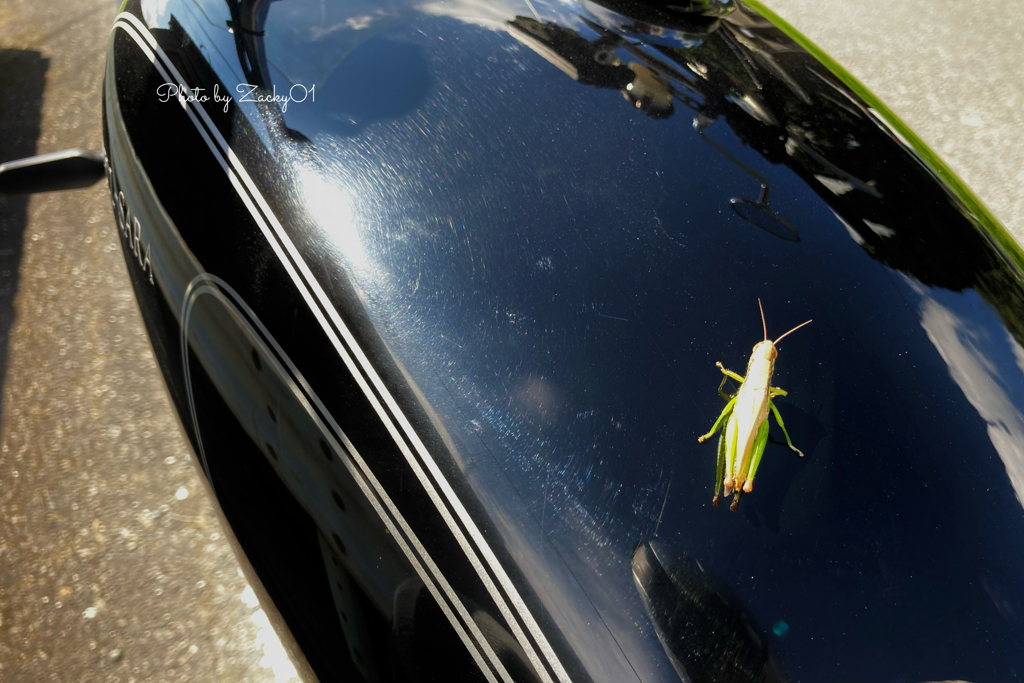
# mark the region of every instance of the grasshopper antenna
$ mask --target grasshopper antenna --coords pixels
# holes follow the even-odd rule
[[[762,306],[760,298],[758,298],[759,308],[761,312],[762,321],[763,325],[764,333],[764,340],[767,340],[766,324]]]
[[[781,336],[772,343],[777,344],[781,339],[813,321],[809,320],[795,327]]]

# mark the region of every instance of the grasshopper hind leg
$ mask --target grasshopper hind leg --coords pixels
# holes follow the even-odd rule
[[[712,505],[717,507],[720,502],[720,494],[722,489],[726,462],[726,444],[725,431],[724,429],[719,438],[718,444],[717,471],[716,480]]]
[[[752,456],[748,471],[742,488],[747,493],[752,492],[752,483],[765,449],[768,437],[768,422],[767,418],[761,425],[756,436],[752,451]]]

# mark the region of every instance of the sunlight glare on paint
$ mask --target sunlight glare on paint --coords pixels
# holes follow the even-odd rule
[[[353,267],[359,268],[365,265],[366,255],[359,237],[358,227],[354,217],[352,198],[348,192],[325,176],[325,172],[303,167],[297,173],[301,195],[307,209],[320,226],[330,241],[330,246]]]

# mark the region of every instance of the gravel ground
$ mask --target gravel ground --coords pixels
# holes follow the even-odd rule
[[[132,295],[104,186],[82,192],[0,198],[0,655],[0,680],[7,682],[288,681],[295,675],[244,577],[193,468],[164,389]],[[1019,0],[987,3],[985,14],[950,0],[919,0],[914,3],[771,0],[770,6],[826,50],[866,84],[938,152],[1021,241],[1024,236],[1024,15]],[[86,0],[76,3],[0,0],[0,161],[72,147],[101,148],[99,89],[108,31],[115,13],[113,0]]]
[[[167,396],[131,290],[104,183],[85,191],[24,197],[0,197],[0,362],[4,367],[0,428],[0,681],[11,683],[53,681],[102,682],[163,681],[285,682],[293,672],[237,562],[196,473]],[[74,147],[102,148],[100,91],[108,32],[116,12],[112,0],[71,3],[1,0],[0,15],[0,160]]]

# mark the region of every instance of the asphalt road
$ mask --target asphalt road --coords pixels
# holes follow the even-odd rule
[[[72,193],[0,198],[0,638],[0,680],[12,683],[43,681],[253,681],[286,682],[294,675],[243,577],[189,459],[133,299],[104,185]],[[949,0],[827,2],[820,0],[774,0],[769,4],[856,75],[941,154],[1021,241],[1024,237],[1024,19],[1019,0],[986,3],[984,15]],[[101,148],[99,92],[108,31],[115,13],[113,0],[54,1],[0,0],[0,161],[72,147]]]
[[[0,431],[0,682],[13,683],[52,681],[98,682],[171,681],[286,683],[294,673],[240,569],[189,458],[133,297],[105,184],[87,190],[27,197],[0,197],[0,364],[3,368]],[[85,0],[73,3],[0,0],[0,160],[74,147],[102,149],[100,92],[107,39],[116,9],[113,0]]]

